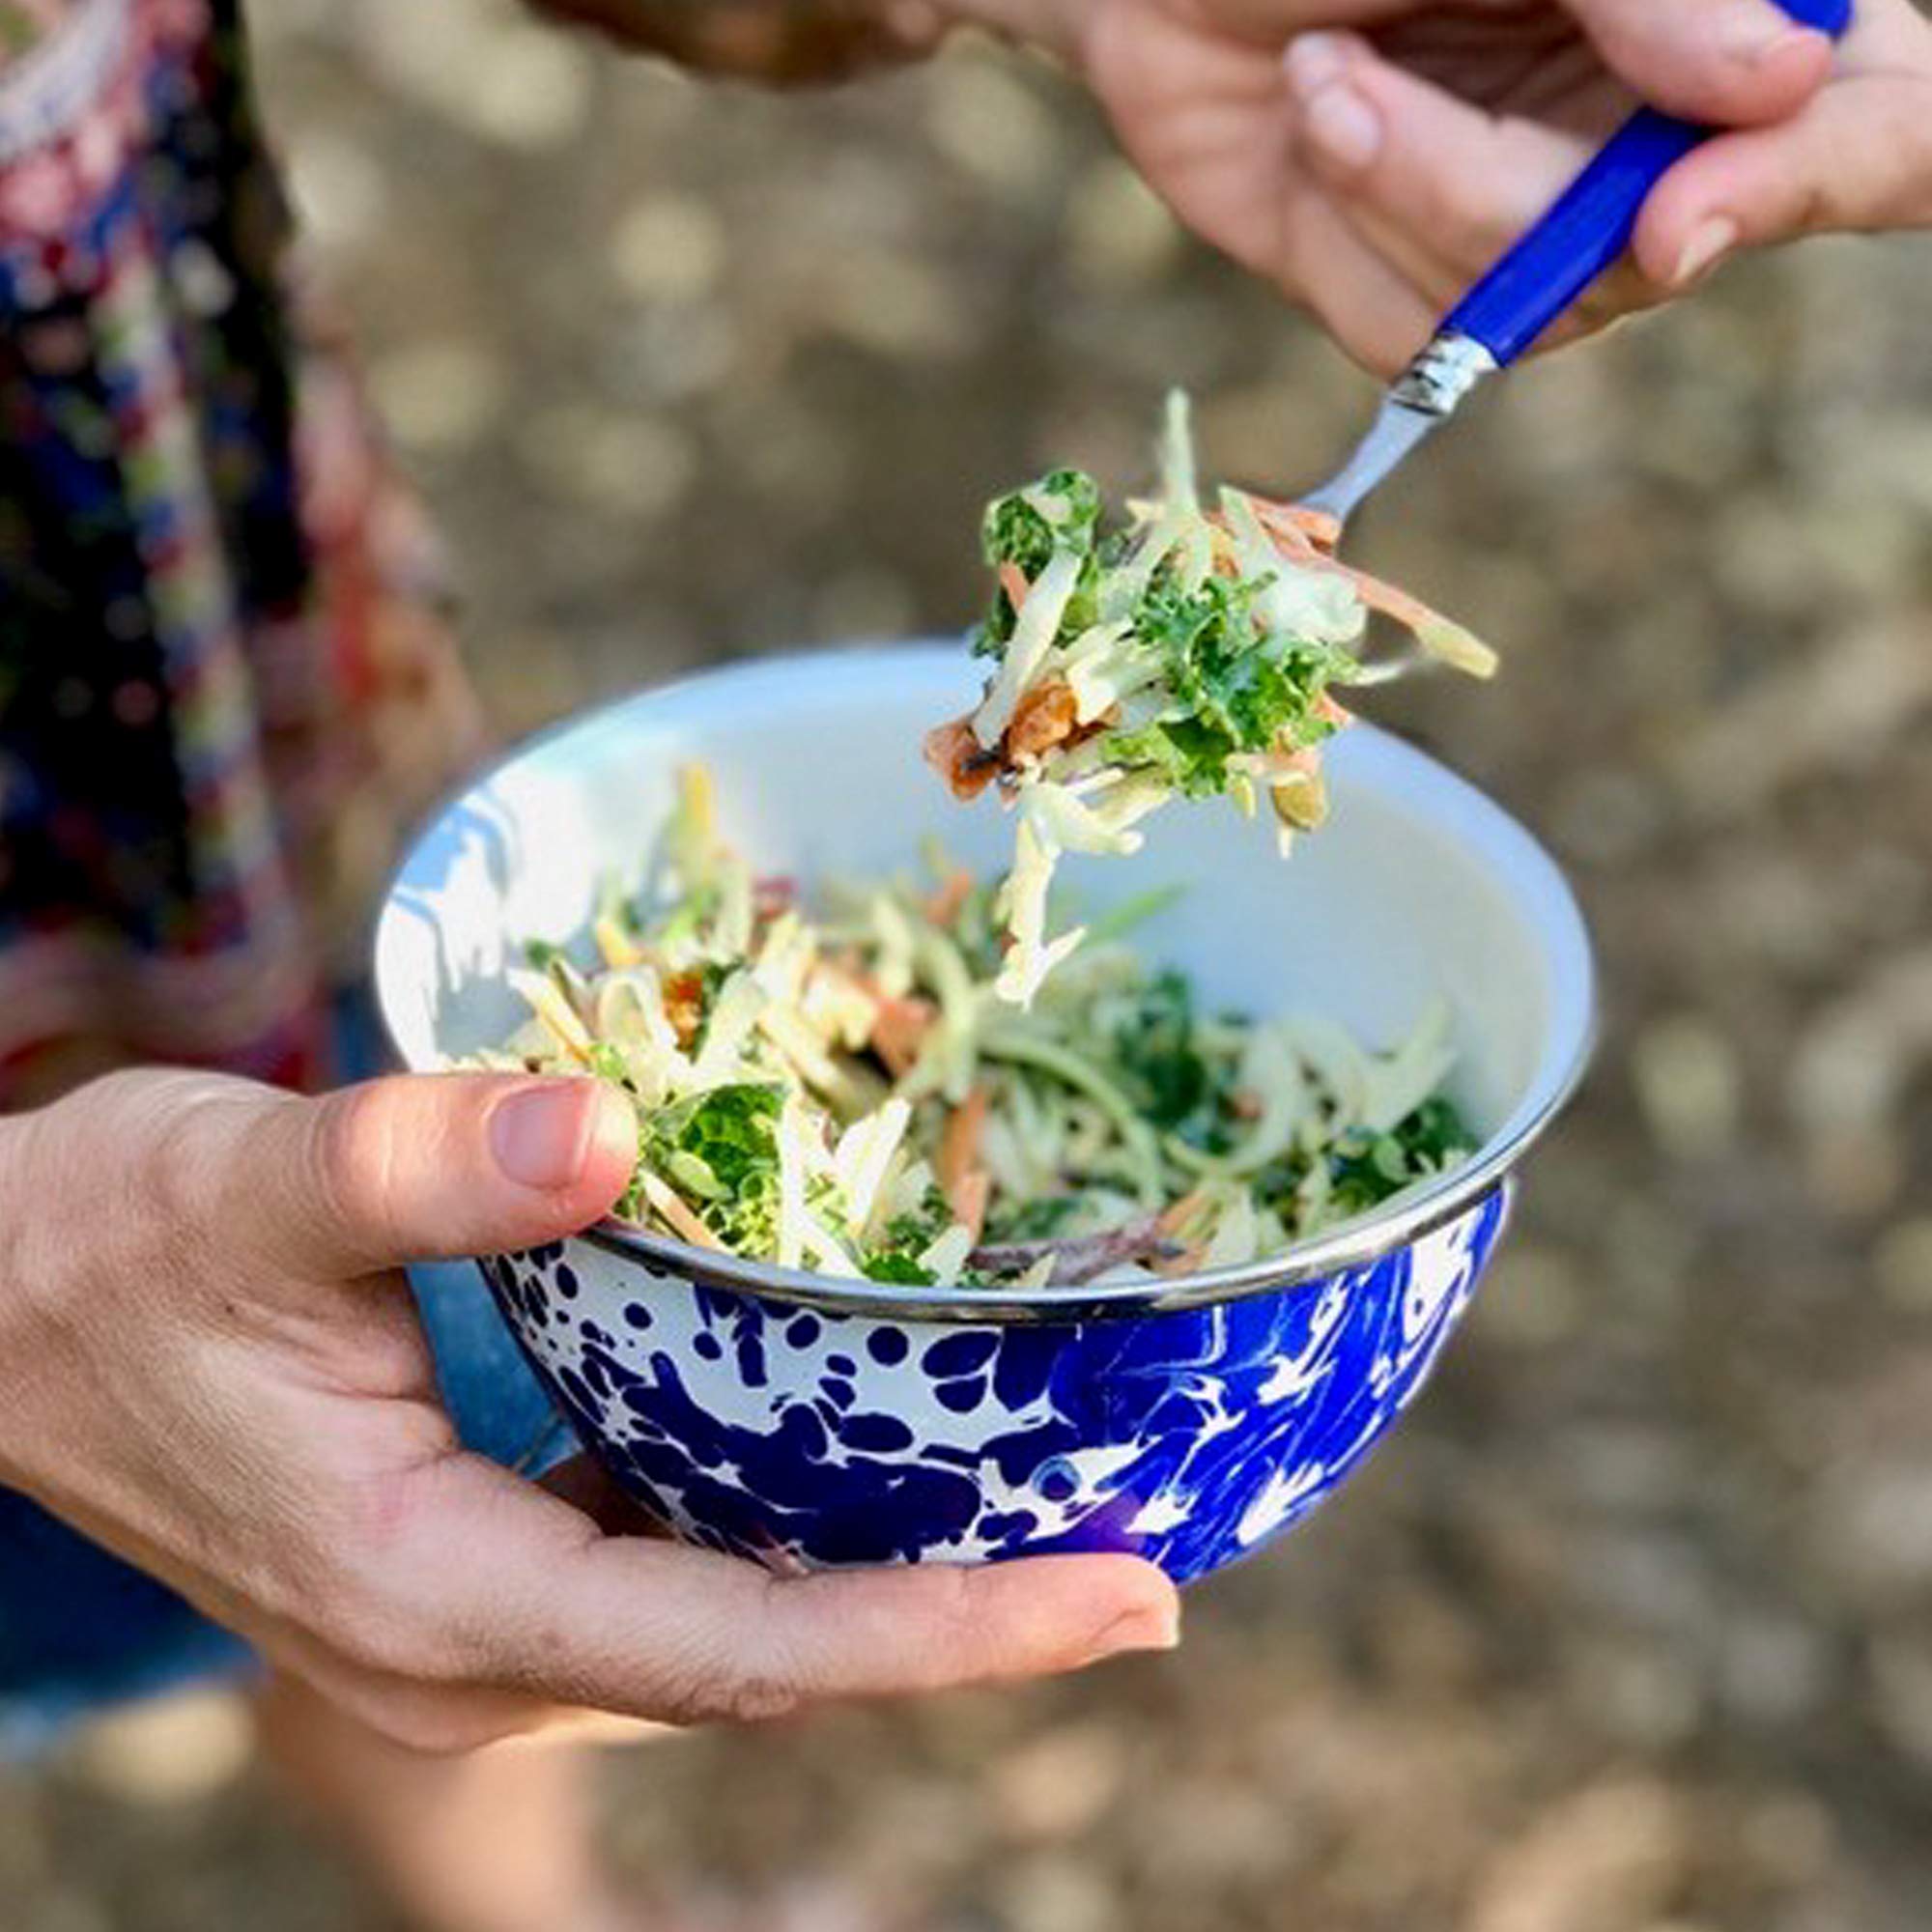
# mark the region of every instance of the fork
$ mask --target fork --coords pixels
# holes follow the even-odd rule
[[[1627,248],[1644,200],[1662,175],[1716,131],[1646,107],[1632,116],[1535,226],[1502,257],[1445,318],[1425,349],[1385,392],[1372,428],[1338,473],[1300,501],[1303,510],[1333,518],[1337,536],[1350,515],[1462,402],[1484,378],[1514,363]],[[1851,22],[1854,0],[1777,0],[1793,20],[1840,38]]]

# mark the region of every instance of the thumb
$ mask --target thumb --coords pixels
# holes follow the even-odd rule
[[[1842,81],[1787,125],[1731,134],[1710,142],[1674,168],[1649,198],[1633,241],[1635,255],[1646,275],[1666,289],[1681,290],[1697,282],[1733,250],[1818,232],[1932,225],[1932,79],[1875,73]]]
[[[233,1179],[238,1207],[304,1273],[350,1278],[411,1260],[467,1256],[532,1245],[577,1232],[610,1210],[636,1163],[635,1113],[622,1095],[596,1079],[429,1073],[382,1079],[312,1101],[286,1101],[271,1109],[240,1144]]]
[[[1802,105],[1824,83],[1833,63],[1833,43],[1823,32],[1802,26],[1771,0],[1568,0],[1568,9],[1592,41],[1605,63],[1645,99],[1672,114],[1725,126],[1757,124],[1784,118]]]

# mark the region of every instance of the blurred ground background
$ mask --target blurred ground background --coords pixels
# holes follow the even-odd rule
[[[1509,663],[1492,691],[1438,682],[1382,708],[1530,819],[1572,867],[1605,952],[1609,1030],[1592,1087],[1545,1154],[1494,1286],[1410,1423],[1340,1504],[1265,1558],[1197,1592],[1182,1655],[1050,1688],[673,1743],[609,1768],[617,1855],[681,1895],[764,1910],[806,1932],[1919,1932],[1932,1921],[1932,262],[1921,243],[1827,244],[1736,270],[1691,308],[1500,385],[1363,527],[1363,552],[1492,635]],[[1195,389],[1210,469],[1282,486],[1321,472],[1364,416],[1369,387],[1271,298],[1183,241],[1136,187],[1081,102],[1044,71],[982,51],[837,99],[756,100],[612,61],[478,0],[260,0],[268,92],[314,239],[362,341],[373,393],[450,536],[476,669],[506,730],[721,655],[962,623],[979,594],[971,532],[990,490],[1061,459],[1131,485],[1161,386]],[[98,1732],[39,1773],[0,1772],[0,1923],[10,1932],[315,1932],[380,1921],[261,1784],[239,1706],[217,1697]]]

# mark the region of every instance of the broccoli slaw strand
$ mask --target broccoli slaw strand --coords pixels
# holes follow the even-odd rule
[[[1228,796],[1249,817],[1267,800],[1284,856],[1297,834],[1320,828],[1329,812],[1321,747],[1351,720],[1332,691],[1380,682],[1425,658],[1482,678],[1494,672],[1495,654],[1458,623],[1334,556],[1335,520],[1223,487],[1211,511],[1202,504],[1184,395],[1170,396],[1159,450],[1159,497],[1131,504],[1125,528],[1106,530],[1098,486],[1080,470],[1059,469],[988,506],[981,544],[997,586],[974,648],[996,662],[978,707],[927,735],[926,754],[959,799],[973,800],[997,783],[1017,813],[1014,864],[1000,909],[1012,947],[995,984],[999,998],[1024,1009],[1090,934],[1049,931],[1046,907],[1057,864],[1067,853],[1132,855],[1142,844],[1138,822],[1173,799]],[[1389,616],[1413,639],[1411,658],[1371,665],[1360,653],[1372,612]]]
[[[1168,900],[1163,894],[1128,905],[1018,1013],[996,990],[1013,952],[994,915],[1002,893],[929,849],[923,875],[828,888],[826,919],[811,919],[789,881],[759,880],[719,836],[710,777],[693,769],[640,895],[602,894],[584,956],[549,944],[530,948],[530,970],[511,975],[530,1018],[503,1046],[469,1065],[596,1075],[623,1091],[638,1114],[639,1166],[618,1213],[693,1245],[787,1267],[904,1284],[1023,1287],[1126,1279],[1242,1264],[1275,1252],[1455,1166],[1474,1143],[1440,1089],[1449,1067],[1446,1014],[1434,1009],[1392,1053],[1371,1052],[1334,1024],[1294,1015],[1264,1023],[1203,1009],[1183,975],[1150,971],[1119,934]]]

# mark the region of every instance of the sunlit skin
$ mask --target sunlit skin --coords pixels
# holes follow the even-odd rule
[[[1836,49],[1762,0],[1471,0],[1460,5],[1395,0],[967,0],[979,16],[1053,43],[1105,103],[1123,147],[1187,225],[1305,306],[1360,363],[1388,374],[1413,355],[1446,308],[1551,201],[1638,98],[1730,130],[1679,166],[1650,198],[1628,264],[1608,276],[1552,339],[1567,339],[1693,287],[1729,252],[1819,231],[1902,228],[1932,223],[1932,28],[1906,0],[1861,0],[1852,31]]]
[[[586,1496],[550,1494],[462,1450],[436,1397],[432,1364],[398,1267],[404,1258],[524,1247],[582,1227],[609,1208],[631,1172],[636,1130],[629,1107],[596,1082],[458,1076],[397,1078],[312,1102],[213,1075],[148,1072],[110,1076],[39,1114],[0,1122],[0,1202],[13,1236],[0,1265],[0,1482],[24,1491],[177,1589],[375,1731],[415,1750],[456,1750],[566,1721],[576,1708],[668,1721],[768,1716],[828,1697],[909,1691],[1072,1667],[1113,1650],[1171,1643],[1177,1615],[1173,1588],[1149,1565],[1114,1556],[1056,1559],[971,1572],[934,1567],[780,1580],[745,1563],[635,1535],[611,1535]],[[34,1211],[47,1202],[86,1203],[85,1213]]]

